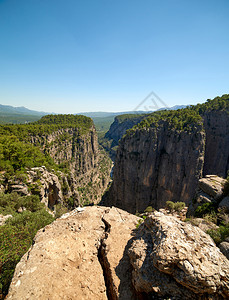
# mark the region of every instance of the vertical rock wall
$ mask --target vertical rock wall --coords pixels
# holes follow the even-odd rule
[[[203,175],[214,174],[225,178],[229,169],[229,115],[227,111],[216,111],[212,110],[214,111],[207,112],[203,115],[205,131],[206,131],[206,147],[204,163]]]
[[[158,127],[153,127],[148,129],[136,130],[131,135],[127,135],[121,140],[117,154],[114,172],[114,179],[110,190],[105,200],[105,204],[117,206],[132,213],[144,211],[145,208],[150,205],[157,209],[163,207],[168,200],[175,201],[182,201],[187,204],[191,200],[195,193],[195,188],[198,184],[198,180],[202,175],[202,171],[204,158],[205,136],[202,125],[198,125],[192,132],[170,129],[166,121],[161,121]]]

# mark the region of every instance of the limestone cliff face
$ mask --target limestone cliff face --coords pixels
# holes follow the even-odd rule
[[[63,194],[69,196],[73,196],[74,200],[79,204],[88,204],[93,202],[96,203],[101,200],[101,196],[104,192],[110,180],[111,161],[104,152],[99,149],[98,145],[97,134],[93,125],[87,132],[83,133],[77,128],[64,128],[48,134],[37,136],[31,136],[31,142],[42,149],[46,153],[47,153],[54,159],[55,163],[65,165],[70,171],[70,175],[64,179],[64,189]]]
[[[227,111],[216,111],[212,110],[214,111],[207,112],[203,115],[205,131],[206,131],[206,149],[205,154],[203,174],[206,175],[211,174],[215,174],[225,178],[229,169],[229,115]]]
[[[125,115],[120,115],[122,116],[115,117],[114,121],[111,125],[109,130],[106,134],[105,137],[113,140],[113,144],[115,144],[117,145],[119,141],[126,132],[127,130],[131,128],[135,125],[139,123],[145,116],[146,118],[146,114],[144,115],[134,115],[130,118],[125,118]]]
[[[101,144],[106,150],[109,154],[112,160],[115,161],[117,148],[118,146],[119,141],[126,132],[129,129],[143,120],[147,115],[145,114],[129,114],[127,115],[122,115],[115,117],[114,121],[111,125],[109,131],[106,133],[104,138]]]
[[[202,174],[203,163],[205,142],[205,136],[202,125],[199,125],[190,132],[171,129],[166,121],[160,121],[158,126],[151,127],[147,129],[137,129],[132,133],[124,137],[121,141],[118,149],[114,171],[114,179],[110,190],[104,202],[109,205],[114,205],[133,213],[137,212],[142,212],[149,205],[157,209],[165,206],[166,201],[182,201],[188,204],[189,200],[195,195],[195,189]]]

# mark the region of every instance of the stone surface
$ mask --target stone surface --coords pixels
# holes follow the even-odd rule
[[[11,185],[11,192],[16,192],[21,195],[24,196],[28,195],[29,193],[28,191],[28,187],[26,185],[22,184],[19,184],[15,185]]]
[[[67,198],[71,197],[75,200],[76,204],[88,203],[88,201],[95,203],[99,202],[110,181],[111,161],[105,153],[99,149],[97,133],[93,124],[87,133],[80,132],[78,128],[64,128],[43,136],[31,136],[31,142],[41,148],[44,152],[48,152],[57,164],[63,164],[67,163],[70,174],[64,181],[64,194]]]
[[[192,225],[198,226],[201,230],[202,230],[207,233],[208,230],[214,229],[218,229],[220,227],[215,224],[211,222],[201,218],[194,218],[189,221]]]
[[[222,178],[215,175],[206,175],[206,178],[204,178],[200,179],[198,184],[200,189],[208,195],[212,197],[215,200],[221,199],[219,198],[222,197],[223,193],[223,186],[225,183],[225,179]]]
[[[12,218],[12,215],[5,215],[5,216],[0,214],[0,226],[4,225],[7,220],[7,219]]]
[[[139,296],[143,295],[143,299],[149,299],[155,292],[159,295],[165,297],[173,296],[176,299],[207,299],[228,299],[229,295],[229,262],[216,246],[210,237],[197,227],[191,225],[181,221],[174,217],[166,216],[156,211],[154,214],[147,218],[140,228],[128,251],[133,269],[133,284]]]
[[[28,182],[32,188],[37,189],[38,192],[42,203],[46,203],[44,204],[51,209],[54,209],[54,205],[58,204],[63,202],[63,196],[61,184],[62,182],[54,172],[49,172],[44,165],[41,167],[35,167],[28,171],[27,172],[28,178]]]
[[[222,177],[226,178],[229,167],[229,116],[228,111],[221,111],[214,110],[210,111],[207,111],[202,115],[204,120],[204,126],[206,134],[206,149],[205,153],[203,174],[204,176],[208,174],[215,174]]]
[[[220,243],[219,247],[221,251],[227,258],[229,261],[229,240],[228,242],[224,241],[225,242]]]
[[[201,206],[206,203],[218,203],[223,196],[223,187],[225,183],[226,180],[216,175],[206,175],[206,177],[200,179],[198,183],[198,187],[195,195],[192,202],[190,204],[188,208],[187,216],[191,216],[195,215],[195,212],[198,207]]]
[[[201,125],[196,127],[193,132],[180,131],[169,128],[167,122],[162,121],[158,127],[154,127],[147,129],[137,129],[132,135],[127,135],[120,141],[115,163],[113,181],[112,185],[105,199],[105,205],[114,205],[132,213],[144,211],[148,205],[157,209],[165,207],[166,201],[183,201],[188,205],[191,200],[194,196],[198,181],[202,174],[203,163],[205,142],[205,136]]]
[[[94,206],[83,209],[77,209],[63,216],[50,225],[39,231],[35,238],[34,243],[30,250],[25,254],[17,266],[10,288],[7,299],[23,300],[28,299],[32,300],[39,299],[49,300],[68,299],[77,299],[81,300],[92,299],[107,299],[107,294],[112,295],[113,299],[135,299],[130,278],[131,275],[129,258],[125,248],[128,242],[131,238],[139,218],[128,213],[115,208],[97,207]]]
[[[225,212],[229,213],[229,196],[228,196],[224,198],[223,199],[219,204],[219,208],[222,208]]]
[[[103,150],[99,149],[97,135],[94,125],[88,131],[83,133],[77,128],[61,128],[55,131],[49,133],[37,135],[32,135],[27,137],[27,141],[40,148],[45,153],[50,155],[57,164],[67,165],[68,171],[67,175],[63,172],[52,170],[47,170],[45,166],[32,168],[28,170],[26,176],[12,176],[9,180],[4,171],[0,173],[0,190],[5,193],[16,192],[23,196],[33,194],[39,195],[42,202],[44,202],[49,208],[53,209],[55,205],[66,200],[70,206],[75,207],[81,204],[98,203],[107,187],[110,182],[110,175],[112,163],[108,156]]]

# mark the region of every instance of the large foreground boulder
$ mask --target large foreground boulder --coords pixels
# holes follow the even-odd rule
[[[80,300],[93,299],[126,300],[163,299],[214,299],[225,299],[229,297],[229,261],[219,250],[208,235],[198,228],[179,220],[175,217],[156,212],[147,218],[144,223],[137,229],[139,218],[117,208],[95,207],[78,208],[62,217],[38,232],[31,248],[23,257],[17,266],[10,288],[7,300],[38,300],[59,300],[65,299]]]
[[[133,269],[133,284],[139,296],[149,297],[155,293],[161,296],[166,297],[172,296],[176,299],[229,299],[229,262],[226,258],[215,245],[211,238],[200,229],[196,227],[181,221],[174,217],[155,212],[152,216],[148,217],[144,223],[140,228],[128,251]]]
[[[35,238],[34,243],[30,250],[25,254],[17,266],[10,288],[7,300],[22,300],[26,299],[33,300],[52,300],[75,299],[82,300],[87,299],[94,300],[111,299],[135,299],[134,291],[131,284],[131,267],[129,259],[125,249],[127,243],[132,237],[132,233],[136,226],[139,218],[126,212],[115,208],[97,207],[94,206],[83,209],[77,209],[63,216],[50,225],[39,231]]]

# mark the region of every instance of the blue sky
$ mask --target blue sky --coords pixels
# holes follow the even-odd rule
[[[152,90],[169,106],[180,104],[194,104],[229,92],[229,24],[228,20],[229,0],[156,0],[19,0],[0,0],[0,104],[23,106],[34,110],[62,113],[75,113],[89,111],[124,111],[133,110]],[[149,107],[149,98],[141,109]]]

